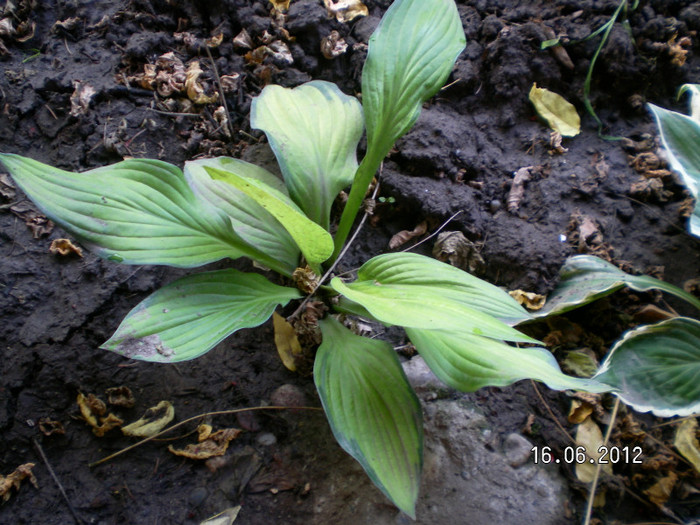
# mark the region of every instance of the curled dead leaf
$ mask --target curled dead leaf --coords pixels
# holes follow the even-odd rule
[[[700,473],[700,444],[697,439],[698,423],[697,418],[691,418],[681,422],[677,427],[674,438],[674,446],[693,466],[698,473]]]
[[[57,255],[66,256],[71,254],[75,254],[80,257],[84,257],[82,251],[80,247],[74,245],[69,239],[64,239],[62,238],[53,240],[49,248],[50,253]]]
[[[222,32],[209,38],[205,40],[205,45],[210,48],[216,48],[220,46],[223,41],[224,34]]]
[[[35,465],[32,463],[26,463],[17,467],[12,473],[7,476],[0,475],[0,497],[4,503],[10,499],[12,487],[19,490],[21,484],[25,479],[29,479],[30,483],[36,488],[38,488],[37,480],[32,471]]]
[[[284,318],[275,312],[273,315],[274,339],[277,350],[281,360],[285,367],[291,371],[296,371],[298,366],[297,360],[302,357],[303,353],[302,349],[293,326]]]
[[[289,6],[291,0],[269,0],[269,1],[272,5],[274,10],[278,12],[285,12],[288,10]]]
[[[295,268],[292,278],[297,288],[307,294],[310,294],[315,292],[319,284],[319,277],[309,266]]]
[[[159,432],[174,419],[175,412],[172,404],[168,400],[163,400],[154,407],[149,408],[140,419],[122,428],[122,432],[128,436],[143,438],[151,437]]]
[[[135,399],[131,390],[125,386],[119,386],[106,389],[105,393],[108,395],[108,403],[111,405],[126,408],[133,408],[135,405]]]
[[[124,421],[117,416],[112,413],[110,413],[105,417],[100,418],[101,425],[93,428],[93,432],[97,437],[102,437],[109,431],[122,425],[123,425]]]
[[[570,423],[575,424],[579,424],[586,420],[593,412],[593,406],[586,402],[576,399],[572,399],[571,407],[567,418]]]
[[[45,436],[58,435],[65,435],[65,429],[62,423],[56,420],[52,420],[47,417],[41,417],[38,422],[38,426],[40,430]]]
[[[189,64],[186,72],[185,87],[188,98],[195,104],[199,104],[199,105],[212,103],[217,101],[219,97],[218,93],[216,92],[212,95],[205,95],[205,89],[199,81],[199,78],[203,72],[198,61],[194,60]]]
[[[670,497],[673,490],[678,480],[677,474],[670,470],[667,475],[659,479],[654,485],[643,491],[648,497],[650,501],[658,506],[664,506]]]
[[[422,221],[412,230],[403,230],[393,235],[389,242],[389,249],[395,249],[401,246],[410,240],[414,238],[419,237],[423,235],[427,232],[427,221]]]
[[[343,54],[347,51],[347,44],[337,31],[333,30],[330,34],[322,39],[321,44],[321,51],[324,57],[328,59],[333,59]]]
[[[180,456],[198,460],[206,459],[215,456],[222,456],[226,451],[230,442],[237,437],[242,431],[239,429],[222,429],[210,434],[203,440],[196,444],[189,444],[183,449],[176,449],[171,445],[167,448],[171,453]]]
[[[481,256],[479,248],[472,242],[464,236],[463,232],[455,231],[453,232],[441,232],[438,237],[432,251],[433,256],[442,262],[446,262],[471,273],[478,272],[486,264]]]
[[[233,43],[235,47],[247,49],[253,49],[254,45],[253,39],[245,29],[244,29],[233,39]]]
[[[361,0],[323,0],[330,16],[334,16],[339,22],[344,23],[349,22],[360,16],[367,16],[369,13],[367,6],[364,5]]]
[[[0,37],[4,37],[7,38],[13,36],[15,32],[15,29],[11,18],[7,17],[0,20]]]
[[[539,310],[546,304],[546,297],[540,294],[537,294],[533,292],[528,292],[518,289],[509,292],[509,295],[515,299],[519,304],[531,310]]]
[[[83,19],[76,17],[71,17],[61,21],[56,21],[51,28],[51,33],[59,33],[60,31],[64,31],[69,33],[79,28],[83,23]]]
[[[105,403],[93,394],[86,396],[79,392],[77,401],[81,414],[86,422],[91,426],[94,434],[99,437],[103,437],[106,432],[122,425],[123,421],[115,415],[111,413],[104,417],[107,410]]]
[[[510,213],[515,213],[519,208],[525,192],[525,183],[532,179],[533,172],[536,168],[533,166],[529,166],[518,169],[515,173],[507,199],[507,208]]]

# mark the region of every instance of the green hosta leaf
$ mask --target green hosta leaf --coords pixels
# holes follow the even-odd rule
[[[548,298],[544,308],[532,314],[537,317],[560,314],[591,302],[610,294],[624,286],[628,286],[636,291],[645,292],[653,289],[657,289],[679,297],[700,308],[700,301],[692,295],[673,285],[646,275],[631,275],[624,272],[613,265],[597,257],[586,255],[580,255],[568,258],[560,271],[560,282]]]
[[[656,324],[643,326],[629,332],[615,345],[602,365],[600,372],[593,378],[611,385],[621,391],[617,394],[623,401],[640,411],[651,411],[659,417],[686,416],[700,411],[700,322],[694,319],[679,317]]]
[[[649,104],[658,126],[663,145],[666,150],[671,167],[681,176],[683,183],[687,186],[696,202],[694,210],[689,222],[689,231],[696,236],[700,236],[700,122],[691,117]],[[697,95],[693,95],[694,102]]]
[[[327,231],[306,217],[302,211],[292,202],[288,196],[262,181],[256,179],[243,177],[236,173],[207,166],[203,167],[214,181],[224,181],[254,200],[258,203],[282,224],[296,243],[309,264],[314,265],[319,264],[329,258],[333,251],[333,239]]]
[[[397,507],[414,518],[421,473],[423,436],[421,407],[391,346],[385,342],[361,337],[352,333],[330,316],[319,323],[323,334],[323,342],[317,353],[314,366],[314,380],[333,432],[339,444],[360,463],[373,481]]]
[[[685,84],[681,86],[678,95],[679,98],[686,92],[690,93],[690,115],[693,120],[700,123],[700,84]]]
[[[570,389],[583,390],[591,392],[606,392],[612,390],[609,386],[594,380],[568,376],[562,373],[556,361],[550,352],[541,347],[525,348],[516,348],[496,340],[455,331],[406,328],[407,335],[436,376],[451,387],[463,391],[473,391],[486,386],[506,386],[522,379],[534,379],[543,382],[553,389],[559,390]]]
[[[530,318],[530,314],[525,311],[522,306],[503,290],[458,268],[425,256],[405,252],[380,255],[373,258],[364,264],[358,271],[358,281],[376,281],[380,283],[431,287],[445,297],[481,311],[509,324],[516,324]]]
[[[271,85],[265,87],[260,96],[254,99],[251,108],[251,126],[265,132],[279,163],[292,199],[302,208],[308,217],[328,230],[331,205],[340,191],[351,184],[357,167],[356,149],[363,130],[362,108],[357,99],[346,95],[334,84],[322,81],[313,81],[292,89]]]
[[[299,264],[300,251],[293,239],[282,224],[270,213],[254,199],[226,182],[213,180],[204,168],[212,167],[236,173],[245,178],[258,180],[283,193],[287,193],[283,182],[265,169],[240,160],[226,157],[185,162],[184,175],[196,194],[216,208],[226,213],[230,216],[235,231],[249,244],[256,247],[276,263],[265,262],[270,267],[283,270],[282,273],[290,275]]]
[[[175,281],[151,295],[134,308],[123,321],[113,336],[101,346],[130,358],[156,362],[174,362],[192,359],[205,353],[229,335],[240,329],[258,326],[267,320],[278,305],[285,305],[291,300],[300,297],[300,293],[295,289],[272,284],[260,275],[228,269],[189,276]]]
[[[187,184],[181,170],[169,164],[153,160],[130,160],[82,173],[70,173],[18,155],[0,154],[0,158],[16,182],[47,216],[78,237],[99,255],[108,259],[129,264],[161,264],[179,267],[195,267],[227,257],[234,258],[246,255],[255,258],[260,253],[245,243],[234,231],[228,218],[196,198]]]
[[[454,0],[396,0],[388,9],[370,40],[367,60],[364,66],[362,77],[362,100],[368,137],[368,156],[382,158],[386,155],[396,140],[411,128],[419,116],[422,104],[440,89],[451,72],[454,62],[466,45],[466,39]]]
[[[347,285],[338,278],[331,280],[331,286],[338,292],[366,309],[373,317],[387,324],[426,329],[447,329],[511,341],[537,342],[490,315],[495,313],[509,317],[520,315],[520,319],[529,317],[510,296],[493,286],[445,264],[419,255],[403,253],[379,256],[367,262],[358,272],[358,280]]]

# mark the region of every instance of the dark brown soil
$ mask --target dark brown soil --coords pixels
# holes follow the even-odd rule
[[[538,47],[550,30],[580,41],[609,19],[620,0],[465,0],[458,3],[468,43],[447,86],[426,107],[414,130],[401,140],[383,168],[381,194],[396,201],[383,204],[342,263],[346,270],[387,249],[389,237],[426,219],[432,230],[459,211],[446,230],[459,230],[479,246],[485,263],[479,275],[499,285],[544,293],[551,291],[564,258],[582,251],[605,256],[629,270],[654,272],[677,286],[699,275],[700,242],[686,234],[681,208],[688,196],[672,176],[663,179],[663,193],[631,190],[643,177],[630,162],[647,150],[654,151],[656,133],[643,102],[681,109],[674,96],[681,83],[700,83],[700,2],[688,0],[642,0],[629,17],[630,30],[617,23],[595,67],[590,95],[608,134],[649,143],[649,148],[598,138],[596,124],[583,108],[584,82],[598,39],[567,46],[573,69]],[[336,446],[319,412],[303,411],[216,417],[216,427],[236,426],[247,430],[233,445],[226,464],[213,473],[205,465],[170,455],[164,443],[150,443],[99,467],[86,465],[131,443],[117,431],[98,439],[78,416],[77,393],[103,396],[106,388],[125,384],[136,394],[136,408],[114,410],[129,422],[165,398],[175,405],[177,421],[200,413],[268,404],[280,385],[296,385],[309,405],[319,406],[311,379],[287,372],[276,355],[270,326],[242,331],[198,360],[169,366],[129,361],[99,348],[130,309],[151,292],[185,272],[168,268],[119,266],[86,253],[84,257],[50,255],[50,242],[67,234],[44,224],[31,204],[0,178],[0,299],[3,326],[0,343],[0,474],[7,474],[20,464],[34,462],[39,488],[23,485],[0,509],[1,524],[63,524],[75,521],[38,452],[39,443],[81,521],[89,524],[192,524],[234,505],[243,505],[238,524],[314,523],[314,489],[323,485],[328,469],[357,468]],[[35,24],[34,36],[22,42],[11,36],[1,39],[8,51],[0,56],[0,151],[21,154],[77,172],[117,161],[126,156],[157,158],[181,165],[192,157],[226,154],[269,163],[260,133],[249,129],[249,104],[267,82],[293,86],[314,78],[336,82],[348,93],[358,93],[366,42],[390,1],[365,0],[371,15],[345,24],[329,18],[320,0],[293,0],[283,25],[271,15],[271,4],[262,0],[216,0],[48,1],[20,0],[12,21]],[[240,74],[238,85],[226,95],[234,133],[229,137],[214,115],[217,103],[190,109],[127,80],[170,50],[185,63],[199,57],[206,91],[216,87],[211,64],[198,41],[223,33],[223,42],[212,52],[220,75]],[[556,447],[566,443],[528,381],[506,389],[485,389],[469,396],[484,411],[499,435],[521,431],[531,413],[537,425],[530,439]],[[564,142],[565,154],[552,153],[548,130],[535,116],[527,96],[533,82],[559,93],[576,105],[584,119],[582,135]],[[624,295],[572,317],[609,346],[630,323],[620,310],[655,298]],[[668,518],[623,491],[598,513],[603,520],[658,521]],[[232,40],[245,28],[257,46],[268,35],[288,43],[293,63],[272,55],[255,64]],[[515,170],[538,166],[516,210],[509,211],[508,195]],[[320,54],[320,41],[335,29],[348,43],[348,52],[332,60]],[[75,82],[94,87],[95,95],[82,113],[70,114]],[[697,498],[670,503],[680,520],[700,516]],[[569,401],[562,393],[544,393],[549,405],[564,424]],[[37,422],[45,417],[62,422],[66,435],[43,436]],[[576,491],[574,501],[562,514],[562,523],[580,520],[584,501]],[[596,238],[579,239],[578,226],[588,218],[599,230]],[[675,44],[688,37],[686,61],[680,66]]]

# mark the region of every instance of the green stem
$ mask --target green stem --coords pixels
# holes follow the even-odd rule
[[[369,150],[367,154],[363,159],[355,175],[353,184],[345,206],[343,210],[334,241],[335,248],[332,256],[327,262],[327,264],[333,264],[336,260],[341,252],[363,202],[365,196],[373,178],[380,166],[384,156],[373,155]]]

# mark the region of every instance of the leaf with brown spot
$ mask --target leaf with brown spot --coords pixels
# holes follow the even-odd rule
[[[422,221],[412,230],[403,230],[397,233],[390,239],[389,244],[389,249],[395,249],[401,246],[410,240],[414,238],[419,237],[425,234],[427,230],[427,221]]]
[[[49,248],[50,253],[57,255],[66,256],[72,254],[78,255],[79,257],[83,257],[82,249],[74,244],[68,239],[61,238],[53,240]]]
[[[21,482],[27,478],[38,489],[38,484],[32,470],[36,464],[31,463],[27,463],[19,466],[10,474],[7,476],[0,475],[0,497],[4,503],[8,501],[11,495],[10,492],[13,487],[17,490],[19,490]]]
[[[205,440],[195,444],[189,444],[183,449],[176,449],[171,445],[167,448],[170,452],[176,455],[198,460],[206,459],[215,456],[222,456],[226,451],[230,442],[237,437],[243,431],[233,428],[219,430],[209,435]]]
[[[163,400],[154,407],[149,408],[140,419],[122,428],[122,432],[128,436],[143,438],[151,437],[159,432],[174,419],[174,407],[169,401]]]

